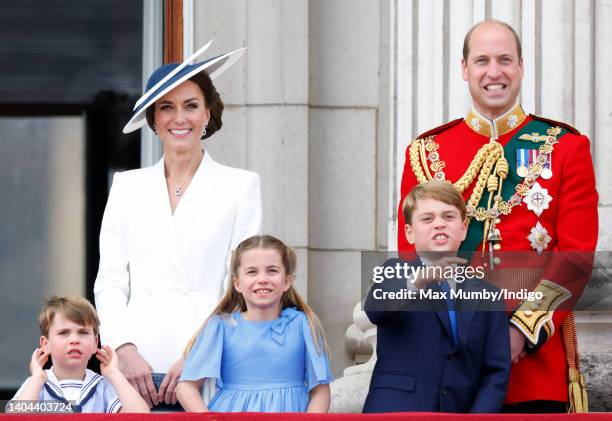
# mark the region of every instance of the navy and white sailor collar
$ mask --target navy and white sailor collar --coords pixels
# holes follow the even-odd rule
[[[79,405],[83,404],[84,398],[87,398],[92,395],[98,383],[102,380],[102,376],[86,368],[85,376],[80,394],[79,399],[75,404]],[[59,380],[53,371],[53,366],[49,369],[45,370],[47,377],[47,381],[44,385],[48,386],[49,390],[56,394],[59,398],[66,399]]]

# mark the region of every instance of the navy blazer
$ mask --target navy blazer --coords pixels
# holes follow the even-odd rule
[[[365,307],[368,318],[377,326],[377,360],[372,376],[369,391],[363,409],[363,413],[424,411],[429,412],[483,413],[500,411],[505,396],[510,370],[510,350],[508,321],[503,301],[456,301],[459,345],[453,345],[449,316],[444,300],[405,300],[402,308],[396,303],[374,301],[371,288]],[[499,291],[496,287],[484,281],[472,279],[456,285],[466,291]],[[397,291],[406,287],[406,280],[391,279],[379,284],[385,291]],[[384,265],[395,265],[398,259],[391,259]],[[411,265],[421,265],[418,260]]]

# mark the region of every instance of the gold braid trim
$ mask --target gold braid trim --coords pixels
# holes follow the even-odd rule
[[[479,150],[466,171],[463,175],[457,182],[453,184],[460,194],[464,192],[478,175],[477,182],[470,197],[467,202],[467,205],[475,209],[480,201],[489,177],[498,160],[503,154],[503,148],[499,143],[492,141],[482,146]],[[435,142],[435,136],[415,139],[409,147],[409,154],[411,167],[416,178],[419,183],[423,183],[434,179],[441,180],[446,180],[442,170],[445,166],[445,162],[439,159],[438,151],[438,146]],[[433,176],[427,161],[431,161],[431,169],[436,172]],[[426,152],[430,152],[429,158]]]
[[[515,193],[505,202],[501,194],[504,180],[508,177],[509,166],[504,154],[503,146],[493,138],[479,149],[466,171],[453,185],[461,195],[472,183],[477,176],[477,180],[471,194],[466,203],[468,223],[474,218],[480,222],[484,222],[483,239],[483,252],[488,240],[494,245],[502,240],[496,225],[500,220],[502,215],[510,215],[514,206],[520,205],[530,189],[540,176],[544,165],[547,159],[545,155],[553,152],[554,146],[558,142],[557,137],[562,131],[560,127],[550,127],[547,131],[545,143],[540,146],[537,161],[529,166],[527,175],[522,182],[516,186]],[[430,180],[448,181],[443,170],[446,165],[444,160],[440,160],[439,147],[434,135],[424,138],[416,138],[409,147],[410,164],[418,182],[423,183]],[[486,188],[489,192],[489,199],[486,207],[477,207]]]
[[[472,193],[466,204],[469,208],[476,209],[477,206],[488,183],[489,177],[494,167],[498,160],[503,154],[503,148],[499,143],[492,141],[481,148],[480,152],[486,147],[487,153],[479,173],[477,181]],[[469,166],[468,171],[472,170],[472,165]],[[472,164],[478,160],[475,158]]]
[[[565,346],[567,362],[569,369],[569,405],[568,412],[584,413],[588,412],[588,400],[586,384],[584,379],[579,370],[580,363],[579,358],[574,312],[571,312],[563,321],[561,327],[562,338]]]
[[[426,163],[426,158],[420,156],[421,146],[423,143],[423,139],[415,139],[412,143],[409,148],[410,161],[413,172],[418,182],[421,183],[428,181],[428,179],[425,175],[422,167],[421,166],[421,159]]]
[[[454,184],[457,189],[461,193],[467,189],[474,179],[476,175],[486,162],[488,162],[494,158],[490,154],[497,148],[491,143],[487,143],[481,147],[475,156],[470,165],[462,177]]]
[[[427,179],[430,180],[432,179],[432,176],[427,165],[425,164],[427,161],[427,157],[425,147],[425,143],[427,142],[421,142],[420,145],[420,156],[421,160],[423,163],[423,169],[425,170]]]
[[[435,142],[435,136],[415,139],[409,147],[409,153],[411,166],[419,184],[434,179],[440,179],[445,180],[442,170],[445,166],[445,162],[439,159],[438,151],[438,146]],[[461,194],[468,188],[487,159],[490,158],[490,153],[499,147],[491,143],[487,143],[481,147],[465,172],[454,185]],[[431,174],[428,160],[432,162],[431,167],[438,176]],[[425,153],[430,152],[429,158]]]
[[[511,317],[510,322],[520,330],[533,345],[537,345],[542,328],[549,339],[554,333],[554,326],[552,322],[552,315],[559,305],[571,297],[571,292],[562,286],[543,279],[533,291],[542,293],[542,299],[533,301],[524,301]]]

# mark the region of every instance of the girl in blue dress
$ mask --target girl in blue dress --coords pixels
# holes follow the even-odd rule
[[[232,255],[231,274],[233,283],[213,312],[187,346],[185,364],[177,389],[177,397],[186,411],[244,412],[327,412],[330,404],[330,382],[332,378],[327,355],[328,351],[320,322],[309,306],[302,299],[292,285],[296,264],[295,252],[275,237],[258,234],[241,242]],[[201,388],[206,378],[216,378],[217,391],[207,406],[202,399]]]

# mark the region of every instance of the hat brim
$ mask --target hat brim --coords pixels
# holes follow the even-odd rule
[[[151,94],[176,74],[180,72],[184,68],[189,65],[194,64],[199,57],[204,54],[213,42],[212,38],[208,43],[203,46],[184,61],[153,86],[147,89],[145,93],[137,100],[133,108],[134,111],[141,105],[143,101],[146,101],[149,94]]]
[[[162,89],[156,90],[155,87],[144,93],[139,101],[142,105],[138,106],[132,117],[128,122],[123,129],[123,133],[126,134],[139,129],[146,124],[146,110],[159,99],[178,86],[195,75],[206,70],[210,78],[214,79],[222,74],[243,56],[248,48],[244,47],[208,60],[188,72],[183,73]]]

